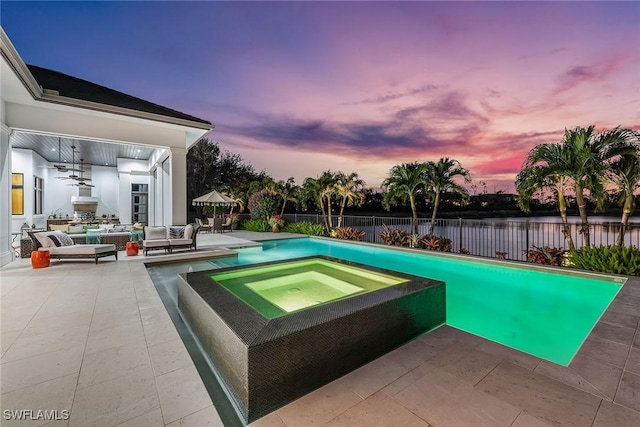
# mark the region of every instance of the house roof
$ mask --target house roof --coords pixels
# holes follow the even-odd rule
[[[207,125],[212,126],[211,122],[186,114],[177,111],[94,83],[62,73],[42,67],[26,64],[29,70],[37,82],[45,89],[57,91],[60,96],[138,111],[159,115],[172,118],[186,120]]]

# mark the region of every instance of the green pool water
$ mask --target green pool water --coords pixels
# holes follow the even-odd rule
[[[238,256],[212,260],[208,268],[244,265],[316,255],[322,255],[446,282],[447,324],[454,327],[559,364],[567,366],[604,311],[623,285],[623,279],[602,275],[575,274],[520,267],[516,265],[485,262],[457,257],[445,257],[432,254],[396,250],[380,246],[362,245],[325,239],[303,238],[264,242],[262,247],[238,249]]]
[[[291,312],[326,303],[350,296],[406,282],[406,279],[322,259],[316,258],[256,267],[211,274],[210,277],[267,318],[275,318]]]

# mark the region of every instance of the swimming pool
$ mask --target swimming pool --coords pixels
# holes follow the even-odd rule
[[[320,238],[301,238],[262,242],[263,246],[239,249],[237,256],[213,259],[209,265],[219,268],[318,255],[322,255],[446,282],[446,302],[447,324],[454,327],[564,366],[568,365],[595,324],[624,283],[624,279],[611,276],[537,268],[532,265],[521,265],[427,252],[419,252]]]

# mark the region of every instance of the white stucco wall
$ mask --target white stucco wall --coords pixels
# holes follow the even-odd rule
[[[58,216],[73,216],[73,207],[71,203],[71,197],[79,194],[77,188],[69,185],[74,181],[57,179],[55,177],[61,177],[68,176],[70,172],[61,173],[54,169],[48,169],[48,175],[49,179],[45,181],[44,185],[45,197],[45,210],[44,212],[47,216],[54,213]]]
[[[118,171],[116,167],[102,166],[92,165],[90,169],[91,183],[95,187],[91,189],[91,193],[92,197],[96,197],[98,201],[96,216],[109,215],[119,215],[119,204],[120,204],[118,191],[115,190],[118,188]]]
[[[0,110],[0,129],[0,266],[7,264],[13,259],[13,252],[11,249],[11,242],[13,237],[11,234],[11,197],[10,193],[11,183],[11,152],[9,138],[9,129],[4,123],[3,117],[4,111],[4,101],[1,101]]]
[[[25,221],[30,225],[34,224],[38,228],[44,228],[46,225],[46,218],[49,213],[47,203],[47,188],[51,181],[60,181],[55,179],[50,179],[47,167],[48,163],[40,156],[31,150],[19,149],[13,148],[11,158],[11,173],[23,173],[24,194],[23,215],[12,215],[11,227],[13,232],[18,232]],[[44,202],[43,209],[41,214],[34,214],[34,176],[44,179]]]

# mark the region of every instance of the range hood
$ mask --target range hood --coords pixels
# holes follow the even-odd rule
[[[71,203],[75,212],[89,212],[94,213],[97,211],[98,201],[97,197],[81,196],[71,196]]]

